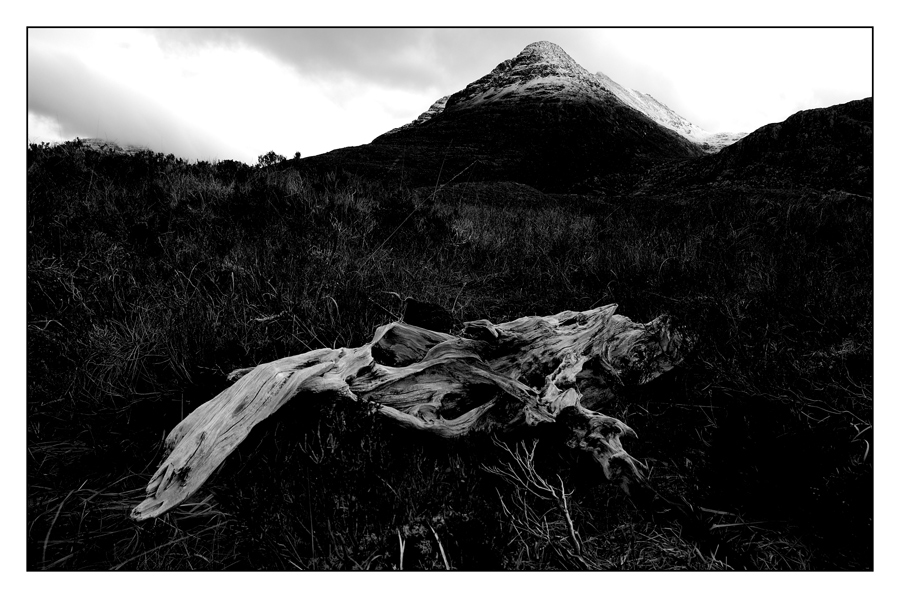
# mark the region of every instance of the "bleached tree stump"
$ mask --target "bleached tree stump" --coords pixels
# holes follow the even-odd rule
[[[615,314],[617,306],[613,304],[582,312],[566,311],[548,317],[525,317],[497,325],[485,320],[467,322],[458,337],[397,321],[377,328],[372,342],[358,348],[321,349],[234,372],[238,382],[198,408],[174,428],[166,439],[166,458],[147,486],[147,498],[130,513],[138,521],[163,514],[191,496],[248,434],[254,426],[280,409],[288,400],[319,394],[371,403],[383,415],[405,426],[451,438],[482,431],[502,433],[524,426],[554,421],[569,433],[568,446],[590,452],[608,479],[621,483],[626,492],[632,483],[643,484],[642,466],[622,448],[621,437],[635,434],[624,422],[589,409],[624,384],[644,384],[679,363],[691,342],[662,316],[644,325]]]

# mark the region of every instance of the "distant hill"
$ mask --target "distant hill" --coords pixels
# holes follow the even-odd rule
[[[680,187],[729,183],[736,183],[764,188],[793,188],[806,187],[827,191],[832,189],[871,196],[873,188],[873,99],[867,98],[825,108],[800,111],[782,122],[764,126],[717,154],[703,157],[685,164],[659,167],[640,186],[645,193]]]
[[[130,144],[121,145],[116,142],[100,138],[85,138],[80,140],[83,145],[90,148],[103,151],[126,154],[134,154],[146,151],[151,151],[147,147],[138,145]]]

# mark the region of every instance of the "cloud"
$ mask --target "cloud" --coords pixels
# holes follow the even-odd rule
[[[263,29],[248,28],[244,29],[159,29],[151,31],[165,51],[179,53],[194,48],[225,47],[233,49],[250,48],[261,51],[289,66],[304,77],[330,81],[349,79],[360,85],[369,84],[408,92],[429,89],[440,96],[457,91],[489,72],[502,61],[513,57],[531,42],[547,39],[566,47],[564,40],[580,37],[577,30],[508,28],[317,28]]]
[[[28,67],[28,108],[31,122],[39,126],[49,120],[55,124],[54,133],[63,138],[86,137],[102,137],[124,144],[142,145],[157,151],[171,153],[192,159],[210,159],[230,157],[222,154],[228,145],[207,132],[198,130],[174,112],[146,96],[118,84],[113,77],[115,73],[103,74],[95,72],[80,60],[62,51],[30,47]]]
[[[182,52],[189,48],[217,46],[238,49],[248,47],[262,51],[295,69],[301,76],[332,80],[346,78],[377,83],[388,87],[409,89],[434,85],[441,77],[441,69],[436,67],[428,30],[362,29],[248,29],[227,30],[217,29],[164,29],[152,31],[165,51]]]
[[[827,106],[871,95],[871,31],[866,29],[766,28],[718,28],[714,29],[623,29],[595,30],[578,42],[585,44],[584,66],[590,70],[600,69],[622,85],[650,94],[690,121],[712,132],[749,132],[766,124],[783,120],[798,110]],[[816,98],[829,99],[818,104]]]
[[[29,111],[27,124],[28,132],[28,139],[29,143],[51,142],[52,143],[62,142],[71,138],[64,134],[60,125],[56,118],[36,113]]]

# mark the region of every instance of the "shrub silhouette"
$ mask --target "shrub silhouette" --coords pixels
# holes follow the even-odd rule
[[[285,157],[273,151],[269,151],[269,152],[265,154],[258,157],[258,167],[262,167],[260,168],[271,166],[278,164],[284,161]]]

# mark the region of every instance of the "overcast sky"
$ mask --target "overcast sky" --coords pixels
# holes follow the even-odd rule
[[[547,40],[558,44],[576,61],[591,72],[601,71],[622,85],[652,95],[690,121],[711,132],[748,132],[769,123],[781,121],[799,110],[832,105],[872,95],[872,33],[866,29],[377,29],[29,29],[28,34],[28,141],[51,141],[81,137],[101,137],[193,159],[236,159],[255,164],[257,156],[272,150],[287,156],[309,156],[341,147],[368,143],[378,135],[414,119],[440,97],[458,91],[534,41]]]

